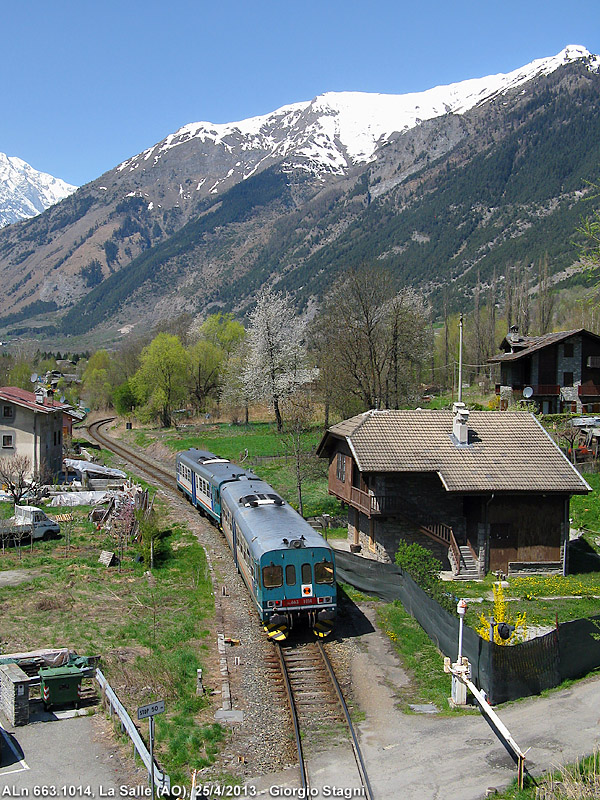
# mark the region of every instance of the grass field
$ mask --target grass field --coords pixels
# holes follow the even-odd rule
[[[208,699],[195,696],[196,668],[207,666],[214,612],[214,597],[205,555],[196,538],[180,525],[161,524],[164,558],[149,578],[143,565],[134,562],[135,549],[127,551],[120,573],[116,567],[107,569],[97,561],[102,549],[116,550],[115,543],[86,519],[89,508],[76,507],[69,551],[61,539],[34,543],[32,552],[25,546],[20,555],[11,548],[0,554],[0,570],[25,569],[30,580],[19,585],[1,587],[3,652],[11,652],[48,647],[66,646],[84,655],[102,655],[101,668],[132,716],[138,706],[160,697],[166,701],[167,712],[156,718],[157,757],[175,783],[188,783],[191,769],[209,766],[215,759],[224,730],[213,723]]]
[[[443,672],[443,656],[418,623],[404,608],[398,600],[391,604],[382,604],[378,609],[378,622],[389,637],[411,679],[409,686],[394,688],[399,697],[402,710],[409,711],[409,704],[433,703],[441,713],[456,714],[450,708],[448,700],[451,694],[451,676]]]

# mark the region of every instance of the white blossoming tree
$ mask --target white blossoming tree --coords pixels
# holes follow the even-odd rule
[[[274,411],[278,432],[284,430],[280,404],[301,386],[312,380],[316,370],[308,369],[306,363],[305,334],[306,321],[296,315],[290,296],[265,287],[259,294],[254,311],[250,314],[246,340],[247,358],[243,372],[243,381],[246,393],[255,400],[267,402]]]

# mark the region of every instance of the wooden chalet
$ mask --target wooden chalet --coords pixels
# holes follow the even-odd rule
[[[582,328],[574,330],[551,333],[540,336],[522,336],[514,325],[499,346],[503,353],[489,359],[490,363],[500,364],[500,383],[495,386],[503,408],[524,398],[534,400],[542,413],[577,412],[600,412],[600,337]]]
[[[330,427],[320,443],[316,454],[329,460],[329,492],[348,506],[348,533],[351,547],[383,561],[393,561],[400,540],[416,541],[434,552],[446,570],[451,569],[456,576],[478,578],[490,571],[515,572],[566,572],[570,495],[590,492],[588,485],[531,413],[468,411],[462,403],[455,403],[452,411],[422,410],[372,410]]]

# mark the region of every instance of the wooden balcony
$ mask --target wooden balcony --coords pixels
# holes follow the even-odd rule
[[[420,514],[415,514],[415,510],[411,507],[411,503],[399,496],[372,495],[357,488],[352,487],[350,504],[370,517],[390,513],[396,513],[408,520],[425,534],[449,547],[454,559],[454,571],[457,576],[460,572],[461,566],[461,554],[454,535],[452,527],[444,523],[435,521]]]
[[[532,384],[530,385],[533,390],[533,396],[558,396],[560,393],[560,385],[544,384],[536,385]],[[525,384],[514,384],[508,388],[512,388],[513,394],[516,398],[521,398],[525,387]],[[495,392],[498,396],[500,394],[501,388],[505,384],[495,384]]]
[[[350,504],[370,517],[393,512],[400,509],[401,505],[400,500],[397,496],[372,495],[352,486]]]
[[[600,386],[595,385],[590,383],[587,383],[582,385],[578,386],[578,395],[580,396],[593,397],[600,396]]]

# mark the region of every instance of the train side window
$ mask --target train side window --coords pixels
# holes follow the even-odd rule
[[[281,587],[283,584],[283,566],[271,564],[271,565],[263,567],[263,584],[266,589]]]
[[[312,583],[312,572],[310,563],[306,563],[302,565],[301,569],[302,579],[302,584],[308,584]]]
[[[286,585],[291,586],[296,584],[296,572],[294,564],[287,564],[285,570]]]
[[[334,580],[334,572],[333,563],[330,561],[315,562],[315,581],[319,584],[333,584]]]

